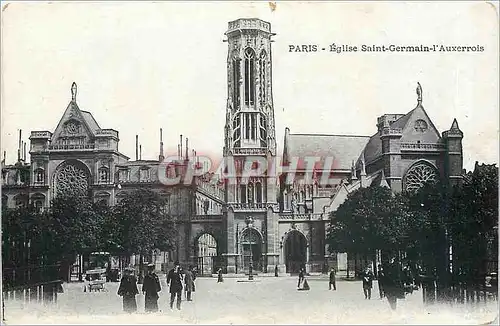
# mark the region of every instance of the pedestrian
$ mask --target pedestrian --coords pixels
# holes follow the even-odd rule
[[[301,267],[299,271],[299,276],[297,288],[300,288],[300,283],[301,285],[302,281],[304,281],[304,271]]]
[[[176,298],[176,306],[179,311],[181,309],[182,293],[183,288],[182,285],[182,277],[180,265],[177,260],[174,264],[174,268],[170,270],[167,276],[167,285],[170,285],[170,308],[173,309],[173,303]]]
[[[124,270],[124,274],[120,282],[119,288],[117,294],[123,298],[123,310],[128,313],[132,313],[137,311],[136,295],[140,293],[137,288],[137,278],[133,275],[134,269],[129,267]]]
[[[378,286],[380,298],[382,300],[385,296],[384,290],[385,272],[381,264],[379,264],[378,267]]]
[[[223,277],[222,270],[223,269],[219,268],[217,274],[218,274],[218,278],[217,283],[219,283],[223,282]]]
[[[159,295],[157,293],[161,291],[161,287],[158,275],[154,271],[154,264],[149,264],[146,276],[144,278],[142,287],[142,291],[145,296],[145,312],[158,312],[158,301]]]
[[[405,293],[413,293],[414,285],[414,278],[409,266],[405,266],[404,265],[402,274],[403,280],[404,289]]]
[[[373,274],[369,265],[365,270],[363,274],[363,290],[365,298],[366,299],[370,300],[371,298],[371,294],[373,279]]]
[[[392,310],[395,310],[397,306],[397,298],[404,299],[404,290],[401,283],[400,270],[399,265],[396,263],[395,258],[391,258],[388,264],[383,268],[385,273],[384,282],[384,292],[387,298],[389,303]]]
[[[333,267],[332,266],[329,276],[329,290],[336,290],[336,269]]]
[[[194,285],[194,281],[193,277],[192,268],[190,265],[188,269],[185,273],[184,278],[184,283],[185,287],[184,288],[186,295],[186,300],[188,301],[192,301],[191,295],[193,291]]]
[[[307,279],[304,277],[303,276],[302,286],[299,286],[297,290],[302,291],[306,291],[310,290],[310,288],[308,284]]]
[[[279,276],[279,272],[278,265],[275,265],[275,277],[278,277]]]

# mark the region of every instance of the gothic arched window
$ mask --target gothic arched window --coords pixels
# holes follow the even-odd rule
[[[247,189],[248,187],[248,203],[254,203],[254,187],[253,183],[249,183]]]
[[[240,107],[240,59],[235,56],[232,61],[233,65],[232,78],[233,94],[233,109],[236,110]]]
[[[411,192],[416,191],[428,183],[434,183],[438,181],[438,174],[435,168],[429,164],[422,162],[423,163],[418,163],[412,166],[407,172],[405,176],[405,190]]]
[[[267,56],[265,51],[263,50],[260,55],[259,69],[260,87],[260,97],[262,105],[262,106],[266,103],[267,99],[267,84],[266,71],[266,67],[267,59],[266,61]]]
[[[251,48],[247,48],[245,51],[244,74],[245,78],[244,83],[245,81],[245,105],[249,106],[254,104],[255,94],[255,80],[254,76],[255,58],[255,53]]]
[[[257,182],[255,186],[256,192],[256,202],[258,203],[262,203],[262,184],[259,182]]]
[[[240,199],[241,203],[247,203],[247,189],[246,185],[242,185],[244,184],[240,185]]]

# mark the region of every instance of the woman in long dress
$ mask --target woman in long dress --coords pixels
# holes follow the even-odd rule
[[[123,298],[123,309],[125,312],[132,313],[137,311],[136,295],[140,293],[139,292],[137,286],[137,278],[133,274],[133,268],[127,268],[124,270],[124,274],[120,282],[120,285],[117,294]]]
[[[142,287],[142,291],[145,295],[145,312],[156,312],[159,310],[158,303],[159,294],[157,293],[161,291],[161,287],[158,275],[154,271],[154,264],[148,264],[148,272],[144,278]]]

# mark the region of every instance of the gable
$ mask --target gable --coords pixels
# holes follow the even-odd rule
[[[418,141],[422,143],[436,143],[440,142],[441,137],[438,131],[427,114],[423,107],[420,105],[411,111],[406,120],[407,120],[404,126],[401,126],[402,132],[401,142],[407,142],[414,143]]]
[[[56,144],[67,145],[86,144],[94,142],[95,133],[97,132],[98,126],[92,116],[92,119],[95,124],[94,128],[91,128],[87,120],[74,101],[71,101],[65,111],[54,132],[51,143],[54,145]]]

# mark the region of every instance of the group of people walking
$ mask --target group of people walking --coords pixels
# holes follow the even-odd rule
[[[397,299],[404,299],[406,293],[410,287],[413,291],[413,281],[406,278],[410,277],[408,273],[398,265],[393,257],[389,262],[382,265],[378,265],[378,284],[380,299],[387,298],[391,309],[395,310],[397,305]],[[371,267],[367,267],[361,275],[364,295],[366,299],[370,300],[374,277]]]
[[[180,263],[176,261],[173,268],[167,273],[166,283],[169,287],[170,297],[170,308],[173,309],[173,305],[176,300],[176,309],[181,310],[182,295],[183,289],[185,293],[187,301],[192,301],[192,292],[195,292],[195,285],[196,273],[190,265],[186,272],[181,268]],[[137,306],[136,297],[139,293],[137,285],[137,279],[132,268],[126,268],[122,277],[117,294],[123,298],[123,309],[125,312],[132,313],[137,311]],[[159,309],[158,305],[159,293],[162,290],[158,275],[154,271],[154,265],[149,263],[147,273],[144,278],[142,288],[142,292],[145,297],[145,312],[157,312]]]
[[[407,266],[401,268],[399,264],[392,257],[388,262],[378,266],[378,276],[377,276],[380,299],[387,298],[391,309],[395,310],[397,305],[397,299],[404,299],[406,293],[411,293],[414,289],[418,289],[418,281],[414,278],[410,268]],[[366,300],[370,300],[372,296],[373,281],[375,280],[375,276],[370,265],[361,273],[363,293]],[[336,276],[337,272],[335,268],[331,268],[329,275],[329,290],[336,290]],[[298,287],[300,290],[300,285],[305,281],[304,270],[300,268]]]

